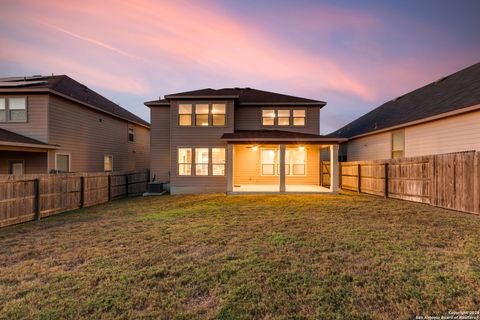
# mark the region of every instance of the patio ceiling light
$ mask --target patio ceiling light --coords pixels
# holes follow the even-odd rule
[[[305,147],[303,146],[299,146],[298,149],[300,151],[304,151],[305,149]]]
[[[258,151],[258,145],[254,145],[252,148],[252,151]]]

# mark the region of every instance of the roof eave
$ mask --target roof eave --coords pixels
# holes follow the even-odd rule
[[[480,110],[480,103],[472,106],[459,109],[448,112],[443,113],[421,119],[408,122],[372,131],[367,132],[353,136],[349,137],[348,140],[355,139],[371,135],[377,134],[407,127],[437,120],[453,116],[478,110]]]
[[[221,138],[222,140],[234,142],[270,142],[274,141],[277,142],[282,141],[305,142],[344,142],[348,140],[347,138]]]
[[[267,105],[291,105],[310,106],[317,106],[322,107],[326,105],[326,102],[321,101],[317,102],[242,102],[238,104],[247,106],[252,105],[252,106]]]
[[[0,146],[4,146],[21,147],[25,147],[43,149],[59,149],[59,146],[54,145],[46,144],[25,143],[8,141],[4,141],[0,140]]]

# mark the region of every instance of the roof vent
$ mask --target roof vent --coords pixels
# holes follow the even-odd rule
[[[434,85],[436,85],[442,82],[448,78],[448,76],[441,78],[434,82]]]

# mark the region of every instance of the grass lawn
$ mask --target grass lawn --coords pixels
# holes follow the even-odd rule
[[[480,217],[407,202],[345,192],[341,196],[317,195],[234,196],[219,195],[171,196],[127,199],[55,216],[41,221],[0,229],[0,319],[27,318],[31,319],[84,318],[92,319],[131,318],[197,319],[204,318],[235,319],[300,319],[305,318],[336,319],[407,319],[419,315],[440,315],[455,311],[480,309]]]

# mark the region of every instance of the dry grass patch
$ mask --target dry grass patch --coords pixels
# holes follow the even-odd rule
[[[250,196],[200,195],[126,199],[53,217],[37,222],[0,229],[0,318],[9,319],[136,318],[195,319],[208,318],[231,319],[307,318],[370,319],[412,318],[416,314],[444,314],[450,310],[473,310],[480,305],[480,217],[406,202],[348,193],[338,196],[302,195]]]

